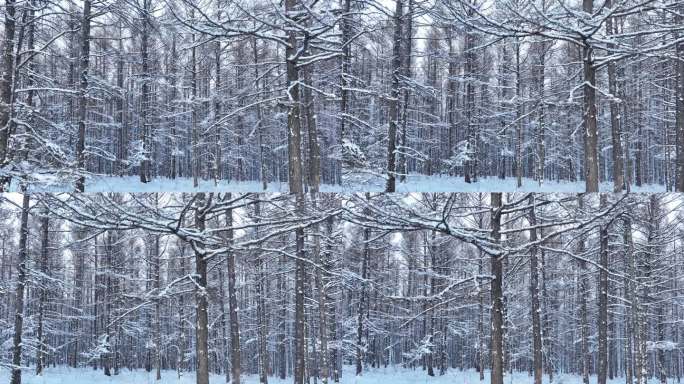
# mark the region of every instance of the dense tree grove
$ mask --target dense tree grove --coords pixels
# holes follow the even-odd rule
[[[165,178],[191,180],[195,189],[204,180],[246,182],[256,192],[275,182],[317,191],[321,185],[337,186],[380,185],[389,192],[419,175],[448,177],[471,183],[500,178],[540,186],[549,181],[585,183],[587,192],[597,191],[604,180],[616,191],[655,184],[668,191],[684,191],[684,7],[679,0],[616,1],[498,0],[491,2],[463,0],[396,0],[379,2],[362,0],[293,0],[278,2],[218,0],[116,0],[94,1],[6,0],[2,9],[2,73],[0,85],[0,188],[22,190],[28,183],[88,192],[88,183],[106,176],[127,176],[128,192],[137,190],[135,185]]]
[[[237,384],[248,375],[256,375],[261,383],[290,377],[296,382],[339,382],[343,366],[352,365],[359,377],[379,367],[402,367],[438,377],[454,370],[476,369],[496,384],[515,372],[528,372],[536,384],[561,374],[576,374],[588,383],[591,374],[601,383],[620,376],[629,384],[678,379],[684,374],[682,292],[684,264],[684,201],[680,195],[461,194],[297,194],[293,195],[200,193],[196,194],[6,194],[0,208],[0,367],[12,370],[13,384],[50,366],[92,367],[103,375],[125,376],[128,369],[144,369],[160,378],[161,370],[176,370],[178,377],[194,375],[197,383],[208,383],[210,373],[225,375],[226,380]]]

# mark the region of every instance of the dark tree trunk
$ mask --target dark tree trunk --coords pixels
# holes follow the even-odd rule
[[[599,188],[598,136],[596,99],[596,70],[594,64],[593,49],[587,39],[583,39],[583,54],[584,86],[583,84],[584,100],[583,120],[584,124],[584,160],[586,192],[598,192]],[[593,11],[593,0],[583,0],[583,10],[590,15]]]
[[[19,253],[17,261],[17,280],[15,292],[15,308],[12,359],[12,365],[11,384],[21,384],[21,372],[22,339],[23,333],[24,305],[24,294],[27,278],[28,246],[28,220],[30,197],[28,193],[24,193],[22,203],[19,244]]]
[[[534,244],[530,250],[530,289],[532,305],[531,308],[532,326],[533,340],[533,360],[534,384],[541,384],[543,376],[542,345],[541,317],[540,292],[539,285],[540,287],[539,275],[540,265],[538,257],[538,247]],[[537,224],[535,208],[535,197],[532,193],[530,196],[530,203],[532,207],[528,216],[530,228],[530,242],[537,242],[537,229],[535,228]]]
[[[4,31],[4,39],[3,66],[2,75],[0,78],[0,169],[8,163],[9,159],[8,145],[10,136],[11,126],[11,120],[13,105],[13,90],[15,66],[15,37],[16,23],[15,19],[16,13],[16,0],[6,0],[5,4]],[[0,178],[0,192],[4,191],[5,188],[9,182],[8,178]]]
[[[288,43],[285,50],[286,62],[287,88],[289,105],[287,129],[288,137],[288,184],[290,193],[295,194],[300,194],[304,191],[302,183],[303,179],[301,151],[301,116],[299,77],[299,70],[297,64],[299,54],[298,49],[298,40],[295,27],[288,31]],[[301,8],[298,4],[299,0],[285,0],[285,16],[293,23],[297,24],[297,18],[296,14]]]
[[[296,243],[296,254],[297,258],[296,262],[295,279],[295,339],[294,384],[304,384],[307,382],[306,377],[306,339],[305,298],[306,261],[305,263],[306,254],[304,247],[304,228],[299,225],[295,231]],[[295,195],[298,215],[303,215],[305,200],[302,192]]]
[[[386,192],[395,192],[396,188],[396,139],[399,120],[399,107],[400,83],[402,60],[402,33],[403,11],[403,0],[396,0],[394,19],[393,49],[392,60],[392,76],[389,105],[388,128],[387,163],[387,173]]]
[[[227,258],[228,288],[229,304],[229,315],[231,342],[231,371],[233,379],[232,383],[236,384],[240,384],[241,378],[241,360],[240,337],[237,296],[236,289],[236,269],[234,252],[229,251]],[[227,232],[227,241],[229,245],[232,244],[234,235],[232,227],[233,225],[233,212],[231,208],[226,214],[226,227],[229,228]],[[230,199],[230,193],[227,198]]]
[[[503,277],[503,260],[501,256],[497,255],[491,255],[491,273],[492,277],[491,286],[491,298],[492,310],[491,317],[492,321],[491,336],[491,384],[503,384],[504,366],[503,344],[504,340],[504,312]],[[502,197],[502,193],[491,193],[491,197],[490,226],[492,241],[496,242],[500,241]]]
[[[598,362],[598,384],[606,384],[608,371],[608,276],[609,260],[608,253],[608,230],[607,225],[600,227],[600,247],[599,264],[600,268],[599,272],[598,293],[599,303],[598,312],[598,354],[597,358]],[[601,205],[604,205],[605,196],[601,196]]]
[[[36,335],[38,346],[36,353],[36,375],[42,375],[46,356],[44,332],[44,316],[45,306],[47,299],[48,291],[45,285],[47,282],[43,280],[42,285],[38,288],[40,291],[39,296],[38,315]],[[48,276],[49,233],[49,219],[47,210],[45,210],[42,215],[41,220],[41,248],[40,271],[44,276]]]
[[[196,285],[195,289],[197,326],[196,331],[196,357],[197,361],[196,384],[209,384],[208,338],[208,311],[207,282],[207,263],[204,258],[204,254],[199,248],[195,250],[195,265],[197,277]],[[204,193],[198,193],[195,210],[195,224],[200,234],[205,231],[206,214],[204,210],[208,204],[207,199]]]
[[[90,48],[91,0],[84,0],[83,7],[83,12],[81,28],[81,42],[79,66],[79,85],[78,96],[79,100],[78,119],[78,132],[76,152],[78,171],[82,173],[86,172],[86,157],[85,150],[86,128],[87,114],[88,92],[88,76]],[[76,192],[83,192],[85,188],[85,177],[81,173],[76,182]]]

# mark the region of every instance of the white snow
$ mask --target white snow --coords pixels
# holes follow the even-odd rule
[[[180,178],[172,179],[164,177],[153,178],[149,183],[141,183],[138,176],[104,176],[96,175],[86,178],[85,192],[214,192],[218,191],[241,192],[264,192],[260,180],[239,182],[222,180],[215,184],[213,180],[198,180],[199,187],[194,187],[192,178]],[[56,183],[31,184],[28,191],[35,192],[69,192],[74,190],[74,184]],[[288,192],[288,186],[286,182],[270,182],[265,192]],[[339,192],[343,190],[341,186],[323,184],[320,188],[321,192]],[[18,185],[13,181],[9,191],[18,191]]]
[[[192,178],[180,178],[172,179],[164,177],[158,177],[147,183],[141,183],[138,176],[104,176],[94,175],[86,179],[85,192],[216,192],[221,191],[238,192],[288,192],[287,182],[268,182],[267,190],[263,190],[261,182],[256,180],[239,182],[222,180],[215,184],[213,180],[199,180],[199,188],[194,188]],[[584,181],[570,182],[559,182],[547,180],[540,187],[538,181],[524,177],[521,188],[516,188],[516,179],[512,177],[502,180],[497,177],[481,177],[474,183],[465,183],[462,177],[411,174],[406,177],[406,182],[400,182],[397,177],[396,191],[401,193],[416,192],[523,192],[568,193],[584,192],[585,186]],[[382,175],[364,174],[354,174],[344,177],[342,185],[321,184],[320,192],[381,192],[385,190],[386,179]],[[28,189],[32,192],[71,192],[75,186],[48,180],[39,184],[32,184]],[[632,186],[632,192],[646,192],[650,193],[665,192],[665,185],[645,185],[640,187]],[[612,192],[612,182],[608,181],[600,184],[601,191]],[[10,191],[18,191],[18,185],[13,181]]]
[[[516,187],[516,178],[510,177],[502,180],[497,177],[480,177],[477,182],[468,184],[464,182],[463,177],[445,176],[436,175],[430,176],[415,174],[409,174],[404,182],[396,181],[396,192],[402,193],[415,192],[531,192],[554,193],[576,193],[585,191],[585,183],[581,181],[574,182],[564,181],[559,182],[547,180],[540,186],[538,182],[529,178],[523,178],[521,188]],[[374,177],[363,177],[364,182],[358,182],[362,177],[353,177],[354,182],[344,182],[352,179],[352,177],[343,178],[343,187],[345,191],[362,191],[379,192],[384,191],[386,181],[384,177],[376,176]],[[643,185],[640,187],[632,186],[631,192],[665,192],[665,185]],[[604,192],[613,192],[612,180],[600,183],[600,190]]]
[[[155,371],[147,372],[143,369],[132,371],[123,368],[118,376],[105,377],[101,370],[95,371],[91,368],[78,368],[58,367],[46,369],[43,376],[35,376],[33,369],[26,371],[22,376],[22,384],[164,384],[193,384],[195,380],[195,372],[184,372],[179,381],[175,370],[162,371],[162,378],[160,382],[155,381]],[[420,366],[414,370],[397,367],[380,368],[367,370],[359,377],[354,376],[354,366],[345,366],[340,384],[378,384],[382,383],[403,384],[480,384],[479,375],[475,370],[460,371],[456,369],[449,369],[444,376],[439,376],[439,372],[436,368],[434,377],[429,377],[426,372]],[[527,372],[516,372],[504,377],[504,384],[533,384],[533,379]],[[582,384],[581,377],[573,375],[559,374],[554,377],[554,384]],[[212,374],[210,378],[210,384],[220,384],[225,383],[225,376]],[[243,375],[243,382],[247,384],[255,384],[259,382],[257,375]],[[292,377],[287,377],[284,381],[274,377],[269,377],[269,383],[276,384],[288,384],[292,382]],[[0,383],[9,382],[10,372],[6,369],[0,368]],[[624,384],[624,378],[617,378],[609,380],[609,384]],[[481,383],[486,384],[490,383],[489,374],[485,372],[485,380]],[[543,379],[544,384],[549,384],[546,374]],[[596,383],[596,377],[591,377],[591,384]],[[651,383],[656,383],[657,379],[652,379]]]

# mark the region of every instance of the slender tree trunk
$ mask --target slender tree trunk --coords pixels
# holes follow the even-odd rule
[[[294,384],[306,384],[306,328],[305,309],[304,305],[305,297],[306,262],[305,261],[306,255],[304,247],[304,227],[298,226],[295,231],[296,243],[296,254],[297,258],[296,262],[295,279],[295,341]],[[301,217],[304,212],[305,199],[303,194],[300,190],[295,196],[297,208],[297,214]],[[301,182],[299,186],[301,189]]]
[[[385,192],[395,192],[396,188],[396,139],[399,120],[399,109],[400,81],[402,61],[402,33],[403,11],[403,0],[395,0],[395,6],[393,44],[392,65],[391,63],[392,75],[389,103],[387,161],[387,179]]]
[[[591,355],[589,351],[589,331],[587,297],[589,293],[587,264],[585,260],[580,260],[579,265],[580,269],[578,293],[580,317],[580,326],[581,348],[580,358],[581,362],[583,384],[589,384],[590,372]],[[578,240],[577,249],[577,254],[582,255],[586,252],[586,247],[584,235],[581,235]],[[577,196],[578,204],[578,211],[581,213],[584,209],[584,198],[581,194]]]
[[[401,124],[401,144],[402,148],[400,152],[399,159],[400,181],[405,182],[408,171],[408,163],[406,155],[406,150],[408,146],[407,138],[408,122],[408,112],[410,100],[410,86],[405,86],[403,92],[403,102]],[[413,31],[414,0],[408,0],[408,11],[405,16],[406,38],[404,46],[405,50],[402,57],[404,77],[406,82],[410,82],[412,75],[411,65],[412,61]]]
[[[23,193],[19,243],[19,253],[17,261],[17,281],[15,291],[15,310],[13,342],[11,384],[21,384],[21,362],[24,310],[24,293],[27,280],[28,245],[28,219],[30,200],[30,195],[27,193]]]
[[[119,125],[118,136],[118,144],[117,161],[118,165],[117,170],[119,176],[124,176],[126,172],[127,146],[128,145],[126,123],[125,124],[126,109],[127,107],[125,103],[126,99],[126,92],[124,86],[124,59],[123,36],[123,24],[122,20],[119,20],[118,31],[118,41],[117,64],[116,76],[117,80],[117,87],[120,93],[116,98],[116,104],[117,122]]]
[[[260,384],[268,384],[269,364],[269,356],[267,348],[268,336],[268,324],[266,304],[265,298],[268,285],[267,278],[264,272],[264,267],[261,255],[256,255],[256,268],[258,281],[256,285],[257,291],[257,309],[258,331],[259,355],[259,378]],[[257,201],[254,206],[255,207],[254,214],[256,224],[260,221],[261,212],[260,203]],[[255,227],[255,236],[259,239],[259,227]]]
[[[83,7],[83,12],[81,28],[81,41],[79,67],[79,84],[78,97],[79,101],[78,118],[78,132],[76,152],[78,171],[82,173],[86,171],[86,157],[85,150],[86,128],[87,114],[88,92],[88,71],[89,67],[90,45],[91,0],[84,0]],[[76,181],[76,192],[84,192],[85,188],[85,176],[81,174]]]
[[[204,257],[204,253],[199,249],[195,249],[195,264],[197,279],[195,286],[197,327],[196,328],[196,357],[197,361],[196,384],[209,384],[208,336],[208,314],[207,279],[207,263]],[[205,231],[206,214],[204,210],[208,204],[206,195],[198,192],[195,211],[195,225],[200,234]],[[212,199],[210,194],[209,199]]]
[[[156,296],[155,303],[155,309],[154,316],[155,322],[154,327],[155,351],[154,361],[155,367],[155,377],[156,381],[161,381],[162,346],[161,321],[161,298]],[[160,268],[159,235],[155,235],[154,238],[153,252],[154,274],[154,288],[157,295],[160,293],[161,283]],[[158,206],[158,194],[155,194],[155,206]]]
[[[596,99],[596,70],[594,64],[593,50],[589,42],[585,39],[583,42],[583,55],[584,83],[583,87],[584,99],[583,121],[584,125],[584,159],[586,192],[598,192],[599,188],[598,136]],[[583,10],[588,14],[593,13],[593,0],[583,0]]]
[[[114,295],[112,283],[113,263],[111,231],[107,231],[105,237],[105,274],[105,296],[104,301],[105,311],[104,316],[105,332],[104,336],[106,344],[106,350],[101,357],[104,376],[111,376],[111,344],[112,340],[110,319],[112,310],[112,303],[114,299]]]
[[[192,152],[191,165],[193,181],[193,185],[196,189],[198,187],[199,167],[199,140],[198,123],[197,98],[198,94],[197,86],[198,88],[197,79],[197,62],[195,40],[195,36],[193,32],[192,37],[191,60],[191,75],[192,113],[192,147],[191,154]]]
[[[221,41],[217,40],[215,43],[215,66],[216,73],[214,99],[214,152],[213,169],[214,183],[216,186],[223,176],[222,157],[223,157],[222,150],[221,125],[220,122],[222,115],[222,101],[221,88],[222,84],[221,71],[222,58],[221,54],[222,48]],[[219,9],[217,19],[221,19],[221,13],[220,9],[221,5],[220,1],[218,5]]]
[[[541,316],[540,293],[539,285],[540,287],[539,275],[540,265],[538,257],[537,246],[533,245],[530,250],[530,289],[532,305],[531,308],[532,326],[533,340],[533,360],[534,384],[541,384],[543,376],[542,345]],[[535,203],[535,196],[531,193],[530,200],[531,209],[528,216],[530,228],[530,242],[537,242],[537,237]]]
[[[320,186],[321,169],[320,162],[320,148],[318,140],[318,136],[316,119],[315,106],[311,88],[313,87],[312,74],[312,63],[305,68],[304,73],[305,81],[308,86],[302,89],[302,95],[304,102],[305,115],[306,119],[309,155],[308,180],[310,191],[313,193],[318,193]]]
[[[501,256],[493,255],[491,258],[491,273],[492,277],[491,286],[491,299],[492,309],[491,318],[492,323],[491,346],[491,384],[503,384],[504,366],[504,306],[503,283],[503,260]],[[490,226],[492,241],[497,243],[500,239],[502,198],[502,193],[491,193],[491,209]]]
[[[218,268],[219,290],[219,305],[221,313],[221,320],[220,318],[222,341],[222,353],[226,356],[223,356],[223,368],[225,375],[225,382],[229,384],[231,375],[230,370],[230,355],[229,338],[226,323],[229,315],[226,309],[225,300],[226,295],[225,294],[224,285],[225,277],[223,267]]]
[[[235,256],[234,252],[229,251],[227,258],[228,286],[229,306],[230,313],[229,317],[230,321],[231,347],[231,371],[233,379],[232,383],[236,384],[240,384],[241,378],[241,360],[240,335],[236,286],[236,273]],[[233,225],[233,211],[231,208],[226,214],[226,219],[227,237],[228,244],[232,245],[234,234],[232,227]],[[227,194],[229,200],[231,195]]]
[[[358,376],[362,374],[363,370],[363,362],[365,346],[363,345],[364,325],[364,316],[366,305],[366,281],[368,277],[368,267],[370,256],[370,239],[371,231],[370,227],[365,227],[363,230],[363,251],[361,269],[361,278],[362,280],[360,284],[359,301],[357,312],[356,327],[356,341],[355,352],[356,374]],[[370,200],[370,194],[366,192],[366,199]]]
[[[344,161],[346,155],[347,127],[347,116],[349,108],[349,95],[351,59],[352,18],[351,11],[351,0],[341,0],[344,14],[345,15],[341,20],[342,57],[340,81],[341,86],[340,109],[341,116],[340,121],[340,133],[341,157]],[[340,173],[343,171],[343,161],[338,161],[338,165]],[[341,176],[337,181],[341,184]]]
[[[327,250],[322,258],[321,254],[319,224],[315,224],[312,228],[314,232],[314,245],[313,250],[314,260],[317,265],[315,272],[315,280],[318,302],[318,306],[320,350],[320,377],[323,384],[327,384],[330,376],[329,369],[328,336],[327,307],[327,297],[326,286],[327,280],[324,282],[324,274],[322,270],[331,256]],[[312,192],[311,199],[314,209],[316,204],[317,195]]]
[[[537,74],[537,117],[537,133],[536,137],[537,145],[537,168],[535,173],[539,186],[542,186],[545,180],[545,173],[546,137],[545,139],[546,129],[545,87],[546,75],[545,77],[546,52],[547,46],[545,38],[540,38],[537,43],[537,47],[539,56],[536,70]],[[542,10],[546,12],[546,1],[542,1]]]
[[[622,148],[622,134],[620,126],[620,115],[618,101],[617,102],[618,95],[616,73],[616,67],[615,62],[611,60],[608,64],[608,71],[609,93],[611,94],[610,105],[610,115],[612,146],[613,178],[613,189],[615,193],[620,192],[625,189],[624,180],[624,160]],[[614,18],[610,17],[606,19],[606,31],[609,36],[617,33],[617,29]],[[607,0],[606,5],[607,8],[612,8],[612,0]],[[608,48],[614,49],[615,43],[609,43]]]
[[[477,145],[475,129],[475,88],[474,79],[476,70],[475,55],[473,49],[475,44],[473,32],[467,26],[464,35],[464,45],[463,49],[464,59],[464,74],[467,78],[465,82],[465,100],[464,111],[467,128],[466,135],[466,140],[467,148],[466,159],[464,162],[464,182],[469,183],[476,181],[475,166],[477,154]]]
[[[676,136],[676,173],[675,190],[679,192],[684,192],[684,42],[680,42],[677,46],[676,51],[678,60],[675,64],[676,70],[676,128],[675,132]],[[677,18],[680,25],[684,21],[684,16],[681,16],[684,12],[684,6],[680,6],[679,9],[680,14]],[[0,119],[0,127],[2,122]]]
[[[36,335],[38,346],[36,353],[36,375],[40,376],[42,375],[45,364],[46,353],[45,346],[46,341],[44,337],[44,314],[48,291],[45,285],[47,282],[43,281],[43,285],[39,287],[40,292],[39,295],[38,315]],[[40,271],[44,276],[48,276],[49,231],[49,219],[47,210],[44,210],[41,218],[41,248]]]
[[[257,118],[256,127],[258,139],[260,167],[260,177],[262,185],[262,190],[267,190],[268,174],[265,155],[264,157],[265,148],[263,140],[262,114],[261,104],[260,103],[256,105],[256,110]],[[252,37],[252,43],[254,59],[254,84],[256,93],[258,94],[260,90],[260,76],[258,67],[259,59],[259,54],[257,44],[257,37]]]
[[[516,123],[515,121],[516,129],[516,184],[519,189],[522,185],[523,169],[523,142],[524,138],[523,125],[523,115],[522,92],[521,65],[520,38],[516,36],[515,43],[516,73]]]
[[[150,168],[151,162],[150,158],[152,154],[151,151],[149,113],[151,106],[151,95],[149,78],[150,74],[149,61],[149,20],[150,4],[151,0],[143,0],[141,38],[141,61],[143,81],[141,86],[142,100],[140,113],[142,153],[140,163],[140,182],[145,183],[150,181],[151,173]]]
[[[600,228],[600,256],[599,264],[600,268],[599,272],[598,293],[599,298],[598,319],[598,354],[597,358],[598,362],[598,384],[606,384],[607,380],[608,366],[608,276],[609,261],[608,252],[608,230],[607,225]],[[604,206],[605,195],[601,195],[601,205]]]
[[[15,18],[16,14],[16,0],[7,0],[5,1],[3,66],[2,75],[0,78],[0,169],[7,165],[9,161],[9,155],[8,146],[11,129],[11,121],[13,106],[13,89],[15,70],[15,38],[16,22]],[[9,183],[9,177],[4,177],[0,179],[0,192],[4,191]]]
[[[184,295],[180,294],[178,298],[178,330],[180,335],[178,343],[178,356],[176,364],[177,376],[180,381],[184,371],[186,345],[185,322],[185,304]],[[183,244],[181,247],[180,262],[180,276],[185,276],[186,272],[185,261],[185,248]]]

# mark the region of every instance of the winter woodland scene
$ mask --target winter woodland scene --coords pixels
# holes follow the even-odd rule
[[[313,194],[309,195],[213,193],[181,194],[5,194],[0,209],[0,381],[13,384],[85,382],[92,383],[348,383],[631,384],[679,383],[684,370],[682,288],[684,284],[684,197],[676,194],[527,194],[515,193]]]
[[[0,79],[0,190],[46,192],[270,191],[377,192],[509,192],[684,191],[684,4],[679,0],[286,0],[5,0],[2,9],[2,73]]]

